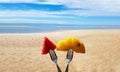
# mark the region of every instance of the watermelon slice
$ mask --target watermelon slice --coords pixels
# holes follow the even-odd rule
[[[45,36],[44,40],[42,52],[41,54],[45,54],[49,53],[50,49],[53,50],[57,47],[56,46],[53,42],[52,44],[52,41],[51,41],[46,37]]]

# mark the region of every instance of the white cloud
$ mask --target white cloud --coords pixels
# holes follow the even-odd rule
[[[49,2],[60,3],[65,5],[69,8],[81,8],[85,9],[84,8],[89,10],[81,10],[83,11],[79,10],[72,10],[68,12],[71,13],[72,15],[72,13],[76,15],[76,14],[81,15],[97,15],[98,16],[103,15],[107,15],[105,16],[110,15],[110,16],[113,15],[111,16],[115,15],[119,15],[120,17],[120,0],[46,0]]]
[[[61,12],[57,12],[41,11],[34,10],[28,11],[8,11],[10,10],[6,11],[0,11],[0,17],[42,17],[55,18],[59,18],[68,17],[66,16],[71,17],[75,15],[76,16],[120,16],[120,0],[46,0],[46,2],[40,2],[37,0],[0,0],[0,2],[27,2],[32,3],[47,4],[62,4],[68,7],[69,8],[84,8],[89,10],[68,10]]]
[[[46,0],[46,2],[40,2],[37,0],[0,0],[0,4],[2,2],[13,2],[11,3],[16,2],[14,3],[19,2],[35,3],[42,4],[49,4],[53,5],[53,4],[55,5],[62,4],[68,7],[69,8],[82,8],[84,9],[82,10],[77,10],[73,9],[72,11],[72,9],[68,10],[70,9],[60,12],[55,12],[51,11],[53,12],[46,11],[32,10],[26,11],[28,10],[24,11],[20,10],[15,11],[7,10],[2,11],[1,9],[0,14],[0,23],[17,23],[15,22],[20,23],[41,23],[39,24],[43,23],[56,24],[82,24],[86,23],[84,21],[83,23],[78,20],[71,20],[76,18],[73,17],[80,16],[120,16],[120,0]],[[68,22],[68,18],[71,18],[72,19],[70,20]],[[86,10],[84,10],[85,7]],[[51,19],[52,18],[54,19]]]
[[[71,18],[73,16],[63,16],[61,15],[73,14],[68,12],[70,11],[57,12],[53,12],[41,11],[32,10],[30,11],[11,11],[7,10],[5,11],[0,11],[0,17],[41,17],[45,18],[43,17],[48,18],[60,18],[64,17],[65,18],[69,18],[67,17]]]
[[[57,16],[54,16],[50,15],[50,13],[49,12],[37,11],[33,10],[29,11],[11,11],[7,10],[9,11],[1,11],[0,13],[0,17],[3,17],[1,16],[5,17],[9,17],[10,16],[15,17],[19,16],[17,17],[50,17],[48,16],[52,17],[50,16],[55,17]]]
[[[20,23],[33,23],[46,24],[72,24],[72,22],[65,21],[57,20],[37,20],[31,19],[17,18],[11,18],[9,19],[0,19],[0,23],[17,23],[15,22]]]

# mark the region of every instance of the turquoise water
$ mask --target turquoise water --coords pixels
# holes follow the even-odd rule
[[[67,25],[63,24],[32,24],[34,23],[25,24],[27,23],[23,24],[25,23],[17,24],[8,23],[6,24],[0,24],[0,33],[31,33],[46,32],[50,31],[65,30],[79,30],[94,29],[120,29],[120,25],[115,25],[117,26],[111,25],[103,25],[105,26],[101,25],[75,25],[65,24]]]

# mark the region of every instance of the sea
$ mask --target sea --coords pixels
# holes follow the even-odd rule
[[[96,25],[98,24],[94,25],[81,25],[67,24],[46,24],[32,23],[1,23],[0,26],[0,33],[36,33],[45,32],[49,32],[63,30],[88,30],[97,29],[95,30],[102,29],[120,29],[120,25]]]

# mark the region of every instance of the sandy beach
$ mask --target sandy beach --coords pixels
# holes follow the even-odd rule
[[[71,30],[67,31],[58,31],[54,32],[38,33],[20,34],[0,34],[0,72],[57,72],[56,66],[55,65],[51,60],[48,54],[46,55],[41,55],[41,51],[44,37],[46,36],[56,44],[59,40],[64,39],[67,37],[77,37],[83,42],[85,46],[86,52],[85,54],[78,53],[74,53],[74,57],[71,63],[70,64],[69,72],[120,72],[120,30]],[[66,52],[62,51],[57,51],[55,50],[57,54],[58,58],[58,63],[63,72],[65,71],[66,64]]]

